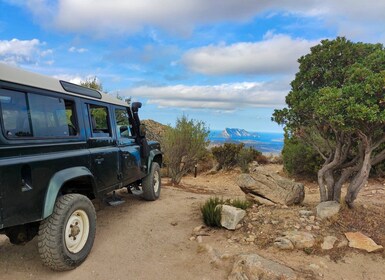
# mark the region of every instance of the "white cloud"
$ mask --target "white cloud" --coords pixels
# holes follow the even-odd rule
[[[161,107],[191,108],[198,109],[213,109],[226,111],[241,108],[272,107],[283,106],[285,96],[289,90],[289,81],[279,81],[277,82],[250,82],[227,84],[223,84],[211,86],[191,86],[181,85],[157,87],[142,86],[121,91],[121,94],[127,97],[144,98],[148,99],[148,103],[157,105]]]
[[[52,49],[43,49],[45,43],[40,42],[38,39],[26,40],[13,39],[11,40],[6,40],[0,41],[0,61],[5,63],[14,65],[23,64],[36,64],[40,62],[44,58],[49,57],[52,53]],[[52,60],[47,60],[47,61],[43,63],[52,62]]]
[[[246,42],[237,43],[230,45],[212,45],[190,50],[183,56],[182,61],[190,70],[204,74],[212,75],[235,74],[270,74],[293,73],[298,69],[297,59],[310,51],[310,47],[319,43],[319,41],[310,41],[303,39],[294,39],[286,35],[275,35],[268,32],[263,41],[250,43]]]
[[[385,22],[385,1],[367,0],[363,4],[362,0],[317,0],[313,1],[305,0],[288,1],[280,0],[263,0],[259,1],[249,0],[236,1],[232,0],[222,0],[219,5],[217,1],[197,0],[165,0],[161,1],[143,0],[116,0],[112,1],[108,0],[28,0],[24,1],[18,0],[8,0],[8,2],[25,7],[44,25],[53,26],[72,32],[80,32],[96,36],[107,36],[115,33],[130,33],[140,31],[145,27],[162,28],[172,32],[188,32],[198,25],[214,23],[220,21],[233,21],[244,22],[262,14],[270,16],[276,13],[285,13],[308,17],[316,17],[325,21],[325,23],[337,28],[339,35],[346,35],[355,39],[370,36],[385,36],[384,28]],[[362,31],[357,32],[355,27],[361,27]]]
[[[84,48],[77,48],[73,46],[69,48],[68,51],[71,52],[83,53],[88,51],[88,49]]]

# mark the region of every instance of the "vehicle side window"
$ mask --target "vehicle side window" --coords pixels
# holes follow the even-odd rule
[[[76,135],[78,130],[75,115],[74,102],[69,100],[65,100],[59,97],[53,97],[30,93],[25,93],[6,90],[0,90],[0,96],[1,108],[3,119],[3,124],[6,137],[10,138],[29,137],[36,137],[40,138],[49,137],[66,137]]]
[[[90,104],[89,107],[89,112],[92,131],[92,135],[96,137],[102,137],[111,136],[111,131],[109,125],[108,113],[108,109],[107,107],[98,105]]]
[[[130,125],[127,111],[124,109],[115,109],[115,118],[117,126],[118,139],[119,138],[129,138],[131,135],[130,129]]]

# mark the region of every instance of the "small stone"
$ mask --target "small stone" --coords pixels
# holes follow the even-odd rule
[[[379,245],[378,245],[370,238],[360,232],[346,232],[345,235],[349,241],[349,247],[358,249],[365,250],[368,252],[375,252],[383,249],[383,246]]]
[[[324,250],[329,250],[333,248],[335,243],[338,239],[334,236],[327,236],[326,238],[325,236],[323,243],[321,244],[321,248]]]
[[[273,220],[272,219],[271,224],[275,225],[279,224],[279,221]]]
[[[310,223],[314,223],[315,221],[315,216],[309,216],[309,218],[308,218]]]
[[[237,224],[245,217],[246,213],[246,211],[232,206],[226,205],[221,205],[221,225],[226,228],[231,230],[235,230]]]
[[[300,229],[301,226],[298,224],[297,224],[293,226],[295,227],[293,228]]]
[[[327,201],[325,202],[321,202],[321,203],[317,205],[316,209],[317,213],[317,217],[321,219],[328,218],[338,214],[338,213],[340,209],[340,205],[338,202],[334,201]]]
[[[312,226],[308,225],[310,226],[306,226],[305,228],[307,231],[311,231],[312,230]]]
[[[202,230],[200,229],[202,229],[206,226],[203,225],[202,225],[195,227],[193,230],[193,232],[198,232]]]
[[[300,217],[301,216],[306,216],[304,217],[312,215],[314,213],[312,211],[306,210],[299,210]]]
[[[252,229],[253,227],[254,226],[250,223],[248,223],[247,227],[248,229]]]
[[[317,225],[313,225],[315,226],[312,226],[314,230],[319,230],[320,228],[321,227]]]
[[[202,243],[203,241],[203,240],[202,236],[198,236],[197,235],[196,240],[198,243]]]
[[[189,239],[191,241],[193,241],[197,238],[195,236],[191,236]]]
[[[306,219],[301,217],[300,220],[301,222],[305,222],[306,220]]]
[[[300,249],[309,248],[313,247],[315,243],[315,239],[313,235],[312,234],[308,232],[298,231],[290,231],[284,233],[284,237],[292,242],[295,248]]]
[[[254,242],[256,237],[253,235],[249,235],[246,239],[246,241],[251,243]]]
[[[283,237],[279,237],[274,240],[274,246],[280,249],[287,250],[292,250],[294,249],[294,245],[293,244],[290,240]]]
[[[241,228],[242,226],[242,224],[240,223],[238,223],[235,228],[237,230]]]
[[[175,221],[170,223],[172,226],[177,226],[178,224],[179,223]]]
[[[308,266],[313,269],[318,269],[316,270],[321,269],[319,268],[321,267],[316,264],[313,263]]]
[[[341,240],[337,246],[337,248],[340,248],[348,246],[348,240],[347,239],[343,239],[342,242]]]

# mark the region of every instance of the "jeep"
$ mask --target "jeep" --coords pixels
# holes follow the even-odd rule
[[[36,236],[38,240],[38,250],[43,263],[55,271],[68,270],[79,266],[89,254],[93,245],[96,227],[96,214],[92,200],[109,201],[111,205],[120,200],[115,194],[115,190],[123,188],[150,201],[159,199],[161,187],[160,168],[162,164],[162,155],[159,142],[146,141],[144,125],[140,123],[138,113],[141,103],[135,102],[130,106],[125,102],[102,92],[64,81],[32,73],[0,63],[0,233],[6,235],[12,244],[22,244],[31,240]]]

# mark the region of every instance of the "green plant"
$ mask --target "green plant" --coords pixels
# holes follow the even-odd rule
[[[236,166],[237,164],[237,160],[239,152],[241,151],[244,146],[244,144],[225,143],[221,146],[213,147],[211,150],[213,154],[219,165],[219,169],[223,169],[227,170],[232,168]]]
[[[262,157],[262,153],[258,151],[251,147],[245,148],[247,147],[243,147],[239,152],[237,156],[237,163],[239,167],[240,167],[242,172],[247,173],[249,173],[249,165],[252,161],[257,159],[259,157],[263,158]]]
[[[229,205],[245,210],[250,207],[252,206],[252,202],[251,202],[247,200],[242,200],[237,198],[235,199],[230,201]]]
[[[207,152],[206,148],[209,142],[207,139],[209,131],[204,122],[192,120],[190,120],[185,116],[177,119],[175,128],[171,127],[167,128],[162,141],[165,158],[165,162],[169,170],[172,184],[179,184],[183,176],[193,169],[196,163],[205,156]]]
[[[217,197],[210,197],[201,207],[201,211],[203,218],[204,222],[207,226],[216,227],[220,227],[221,225],[220,220],[221,222],[221,207],[216,207],[219,205],[223,205],[224,203],[223,199],[221,199]]]

